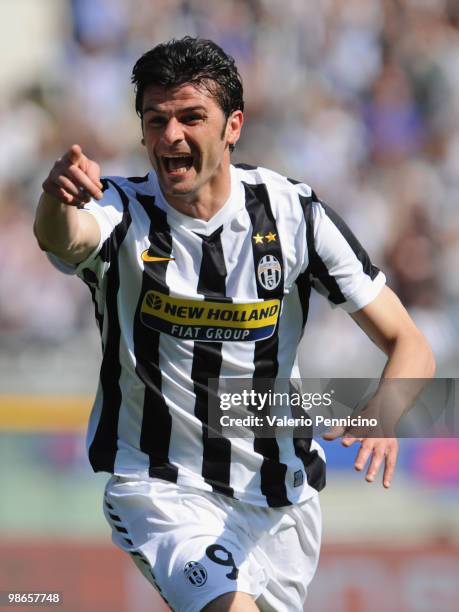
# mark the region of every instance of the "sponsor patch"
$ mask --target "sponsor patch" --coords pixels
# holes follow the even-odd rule
[[[140,314],[142,323],[151,328],[178,338],[205,341],[252,341],[266,339],[272,335],[277,323],[280,311],[280,300],[276,299],[241,304],[177,298],[152,290],[146,293],[143,299]]]

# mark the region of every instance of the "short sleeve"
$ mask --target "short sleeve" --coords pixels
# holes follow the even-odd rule
[[[309,270],[312,286],[321,294],[325,296],[333,307],[339,306],[349,313],[359,310],[374,300],[385,284],[386,280],[385,275],[371,262],[368,254],[343,220],[332,208],[318,201],[311,201],[306,213],[307,239]]]
[[[110,258],[113,250],[111,244],[111,238],[116,227],[122,221],[124,209],[122,200],[113,179],[102,179],[103,187],[103,197],[100,201],[92,200],[84,206],[82,212],[92,215],[98,223],[101,235],[99,243],[92,253],[83,261],[76,265],[74,265],[64,262],[52,253],[47,254],[50,261],[57,269],[66,274],[75,274],[81,277],[85,280],[88,275],[95,276],[99,280],[104,276],[110,265]]]

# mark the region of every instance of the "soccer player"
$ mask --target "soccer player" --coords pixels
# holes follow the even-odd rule
[[[385,279],[341,219],[316,197],[310,187],[261,167],[233,166],[230,158],[243,126],[243,89],[234,61],[211,41],[187,37],[156,46],[140,58],[133,68],[137,112],[141,120],[142,140],[153,168],[145,177],[100,177],[100,167],[75,144],[55,163],[44,183],[34,226],[38,242],[61,271],[77,274],[90,288],[104,348],[99,383],[86,441],[93,470],[111,473],[105,492],[104,510],[116,544],[131,555],[134,562],[175,611],[272,610],[289,612],[301,610],[318,561],[321,527],[318,493],[325,484],[324,452],[315,440],[299,438],[230,438],[215,434],[208,422],[209,379],[248,378],[255,386],[260,379],[299,378],[295,353],[306,323],[311,286],[319,290],[332,304],[343,307],[388,357],[383,378],[430,378],[434,368],[431,350],[395,295],[385,285]],[[355,467],[361,471],[369,459],[366,479],[372,482],[383,465],[383,485],[390,487],[398,447],[395,438],[354,438],[348,430],[347,445],[360,441]]]

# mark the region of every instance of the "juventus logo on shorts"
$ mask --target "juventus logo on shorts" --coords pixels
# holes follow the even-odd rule
[[[257,270],[258,279],[261,285],[267,290],[274,290],[278,285],[281,279],[281,265],[277,258],[273,255],[265,255],[260,259]]]
[[[190,561],[185,564],[184,569],[184,574],[187,579],[193,586],[197,587],[201,587],[206,583],[207,579],[207,572],[203,565],[198,562],[194,561]]]

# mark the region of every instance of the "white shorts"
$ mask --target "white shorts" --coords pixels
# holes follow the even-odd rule
[[[113,476],[105,488],[104,513],[112,529],[113,542],[129,554],[147,579],[154,585],[171,608],[177,612],[196,612],[219,596],[228,592],[241,591],[251,594],[261,610],[277,612],[302,612],[308,585],[313,577],[318,563],[321,534],[321,517],[318,494],[301,504],[282,508],[265,508],[242,503],[225,496],[178,485],[158,479],[142,480]]]

